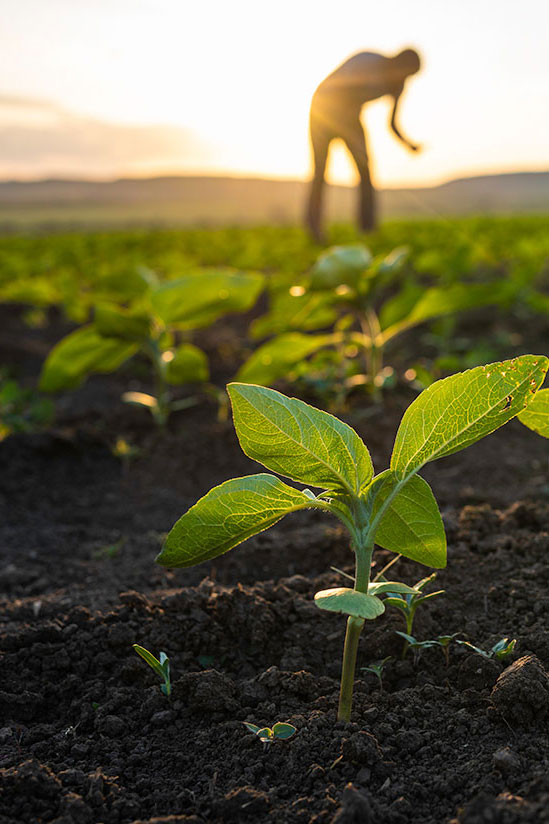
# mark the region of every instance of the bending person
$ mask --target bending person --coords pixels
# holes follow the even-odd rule
[[[397,124],[398,107],[406,79],[420,70],[420,58],[417,52],[411,49],[407,49],[393,57],[386,57],[376,53],[364,52],[354,55],[337,68],[320,84],[313,95],[310,113],[310,135],[313,154],[314,172],[310,192],[307,215],[307,224],[314,238],[321,242],[322,192],[329,147],[332,140],[338,138],[344,141],[356,165],[360,178],[359,221],[360,228],[364,231],[371,231],[376,225],[375,197],[370,174],[366,144],[366,136],[360,120],[361,111],[364,104],[389,94],[394,100],[390,124],[392,131],[411,151],[417,152],[420,148],[404,137]]]

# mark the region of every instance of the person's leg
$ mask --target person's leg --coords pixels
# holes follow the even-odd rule
[[[376,217],[375,194],[371,179],[366,146],[366,138],[362,124],[358,120],[346,127],[345,133],[342,137],[350,152],[355,163],[360,177],[359,192],[359,213],[358,218],[361,231],[372,231],[376,226]]]
[[[314,239],[320,243],[324,240],[321,227],[322,215],[322,192],[330,139],[326,130],[311,116],[310,129],[310,135],[313,157],[314,170],[310,190],[306,218],[307,225]]]

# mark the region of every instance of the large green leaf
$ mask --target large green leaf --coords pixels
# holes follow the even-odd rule
[[[40,390],[54,392],[76,388],[89,374],[115,371],[120,365],[137,351],[138,347],[136,343],[129,343],[116,338],[106,338],[99,335],[93,326],[89,325],[76,330],[60,341],[49,354],[43,366],[40,381]]]
[[[257,349],[243,365],[236,376],[238,381],[263,385],[268,385],[283,377],[287,376],[289,371],[307,357],[321,348],[333,342],[333,335],[305,335],[298,332],[294,332],[281,335],[269,341]]]
[[[373,474],[372,462],[367,448],[354,430],[338,419],[303,402],[267,388],[241,383],[230,383],[228,389],[232,404],[235,427],[242,449],[247,455],[275,472],[306,484],[357,495],[368,486]]]
[[[366,594],[362,592],[348,588],[340,587],[321,591],[315,594],[314,599],[317,606],[322,609],[352,616],[371,620],[376,618],[385,611],[385,607],[382,601],[374,595]]]
[[[404,317],[399,318],[390,326],[384,326],[391,317],[391,307],[380,314],[383,319],[384,338],[388,339],[405,329],[434,318],[496,303],[506,294],[507,287],[506,283],[474,284],[462,284],[458,283],[443,288],[439,287],[434,287],[418,293],[419,299],[410,309],[409,313]],[[398,297],[394,301],[393,310],[398,304]],[[409,288],[409,295],[413,295],[413,288]],[[402,305],[404,308],[405,300]]]
[[[165,567],[188,567],[219,556],[256,534],[267,529],[288,513],[311,506],[311,499],[308,495],[285,484],[280,479],[268,474],[260,474],[230,480],[212,489],[182,516],[172,528],[156,561]]]
[[[475,368],[438,381],[423,391],[405,412],[397,433],[390,464],[391,468],[399,479],[404,479],[420,469],[425,463],[455,453],[494,431],[523,410],[532,393],[536,392],[542,382],[549,363],[548,358],[541,356],[526,355],[507,361],[499,362]]]
[[[270,311],[252,322],[250,329],[251,337],[256,340],[276,334],[281,334],[291,330],[310,331],[329,327],[333,324],[337,316],[329,293],[317,293],[306,292],[302,294],[292,294],[290,290],[286,290],[272,298]]]
[[[161,285],[152,292],[151,300],[154,310],[165,323],[176,323],[189,328],[197,328],[207,324],[229,312],[247,311],[253,305],[264,285],[264,278],[260,273],[205,269],[200,271],[190,273],[177,280]]]
[[[544,389],[536,393],[536,394],[525,410],[518,415],[518,420],[526,426],[544,437],[549,438],[549,389]]]
[[[344,285],[355,286],[362,273],[371,265],[372,257],[368,249],[362,244],[332,247],[319,256],[311,271],[311,290],[334,289],[339,286]]]
[[[415,474],[398,489],[399,482],[396,476],[390,469],[376,477],[367,494],[372,500],[372,520],[390,500],[379,521],[374,537],[375,542],[380,546],[431,567],[442,568],[446,566],[446,541],[444,527],[436,501],[428,483]]]
[[[150,336],[151,326],[151,319],[148,313],[141,310],[133,310],[124,308],[112,303],[105,302],[96,305],[94,313],[94,325],[97,331],[101,336],[119,338],[124,340],[137,341],[144,341]]]
[[[208,359],[204,352],[200,349],[192,344],[184,343],[177,347],[173,352],[174,357],[167,363],[166,376],[167,380],[170,384],[181,385],[187,383],[200,383],[208,380],[209,374]]]

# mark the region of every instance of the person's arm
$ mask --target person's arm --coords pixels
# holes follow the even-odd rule
[[[416,152],[420,150],[420,146],[412,143],[402,134],[397,125],[397,117],[398,105],[400,100],[402,89],[394,95],[394,102],[390,125],[393,132],[401,142],[405,145],[412,151]]]

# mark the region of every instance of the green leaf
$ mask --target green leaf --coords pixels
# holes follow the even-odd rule
[[[435,287],[418,292],[419,299],[410,309],[409,313],[389,327],[382,326],[386,340],[398,333],[428,320],[466,310],[497,303],[503,295],[507,293],[507,286],[499,283],[481,284],[465,284],[457,283],[444,287]],[[392,313],[384,308],[383,316],[385,324]],[[411,286],[408,295],[413,296],[415,290]],[[395,300],[395,307],[398,303],[398,296]]]
[[[265,727],[258,730],[257,735],[262,743],[271,743],[273,739],[273,732],[269,727]]]
[[[165,323],[177,323],[189,329],[207,325],[217,318],[231,312],[247,311],[255,302],[264,285],[264,277],[260,273],[205,269],[188,274],[177,280],[161,285],[152,292],[151,300],[154,310]]]
[[[161,665],[159,660],[151,653],[146,649],[137,644],[133,644],[132,646],[135,652],[162,678],[164,678],[164,673]]]
[[[399,479],[404,479],[420,469],[425,463],[454,453],[474,443],[497,429],[523,410],[532,393],[536,392],[542,382],[549,363],[548,358],[541,356],[525,355],[514,359],[479,367],[457,374],[436,382],[421,393],[405,412],[397,433],[391,459],[391,468]]]
[[[242,383],[230,383],[227,388],[232,402],[235,428],[242,448],[245,454],[277,473],[308,485],[359,495],[367,486],[373,474],[372,462],[367,448],[353,429],[333,416],[294,398],[290,398],[271,389]]]
[[[241,543],[248,538],[267,529],[287,514],[311,506],[313,502],[307,495],[288,486],[272,475],[260,474],[229,480],[212,489],[182,516],[172,528],[160,553],[156,559],[161,565],[168,567],[187,567],[217,557]]]
[[[119,339],[101,337],[93,326],[89,325],[76,330],[60,341],[52,350],[45,361],[40,378],[40,387],[43,391],[54,392],[76,388],[89,374],[115,371],[120,365],[137,351],[138,344],[123,342]]]
[[[401,582],[387,581],[382,581],[380,582],[371,582],[368,588],[368,593],[377,596],[388,592],[395,593],[415,594],[419,591]]]
[[[336,313],[331,303],[329,294],[307,292],[303,294],[293,295],[287,290],[273,297],[270,311],[252,322],[249,330],[252,338],[256,340],[273,335],[278,335],[291,330],[308,331],[330,327],[336,319]]]
[[[372,506],[372,521],[388,500],[394,495],[381,516],[373,537],[374,541],[382,547],[429,566],[441,568],[446,566],[446,541],[443,523],[435,498],[427,482],[418,476],[413,476],[403,484],[392,470],[387,470],[375,478],[366,495]]]
[[[325,346],[330,345],[333,341],[333,335],[307,335],[296,332],[281,335],[264,344],[258,348],[242,366],[236,376],[238,381],[263,385],[269,385],[279,379],[287,376],[289,371],[312,353]]]
[[[249,722],[242,722],[251,733],[257,734],[261,729],[260,727]]]
[[[181,385],[187,383],[201,383],[207,381],[209,377],[209,369],[207,357],[203,351],[196,346],[188,343],[184,343],[177,347],[173,352],[173,358],[167,362],[166,376],[167,380],[170,384]]]
[[[94,325],[98,333],[104,337],[110,337],[133,341],[142,341],[149,338],[151,330],[151,319],[147,312],[140,310],[129,310],[111,303],[101,303],[96,306],[94,312]]]
[[[292,725],[288,723],[278,722],[273,725],[272,731],[275,738],[282,740],[287,739],[293,736],[296,732],[296,728]]]
[[[372,595],[363,593],[353,589],[341,587],[321,591],[315,594],[314,599],[317,606],[321,609],[331,611],[369,620],[374,619],[380,615],[385,611],[385,607],[382,601],[378,598]]]
[[[538,391],[534,397],[528,404],[525,410],[517,416],[519,421],[529,428],[545,438],[549,438],[549,388]]]
[[[368,249],[362,245],[351,245],[334,247],[321,254],[311,271],[311,289],[315,290],[334,289],[338,286],[345,284],[351,286],[355,285],[363,272],[371,265],[372,257]]]

